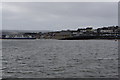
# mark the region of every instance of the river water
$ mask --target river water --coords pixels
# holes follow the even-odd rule
[[[98,78],[100,77],[111,78],[109,77],[114,78],[118,77],[118,41],[110,40],[3,40],[2,43],[2,77],[5,78],[83,78],[92,77]]]

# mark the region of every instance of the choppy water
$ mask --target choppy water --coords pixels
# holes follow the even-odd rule
[[[64,41],[60,40],[3,40],[2,45],[2,54],[3,59],[2,63],[3,77],[6,78],[12,77],[17,78],[64,78],[69,78],[96,77],[118,77],[118,42],[113,40],[75,40],[67,41],[69,40]]]

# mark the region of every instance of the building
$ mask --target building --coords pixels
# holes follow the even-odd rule
[[[106,35],[107,36],[112,35],[113,36],[117,34],[118,32],[118,28],[120,27],[116,26],[112,26],[108,27],[98,28],[97,31],[98,34],[101,35],[105,36]]]

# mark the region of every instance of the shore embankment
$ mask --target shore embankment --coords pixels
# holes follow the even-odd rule
[[[47,38],[49,39],[46,38],[45,39],[46,40],[50,39],[49,40],[53,39],[52,40],[56,39],[54,40],[120,40],[120,37],[118,36],[91,36],[85,35],[87,36],[75,36],[71,37],[59,38],[60,39],[56,38]],[[0,38],[3,40],[36,40],[37,38]],[[45,38],[40,38],[38,39],[44,39]]]
[[[74,36],[76,37],[71,37],[59,39],[62,40],[90,40],[91,39],[100,40],[104,39],[102,40],[109,40],[120,39],[120,37],[112,36]]]

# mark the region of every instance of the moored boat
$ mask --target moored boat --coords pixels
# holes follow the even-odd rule
[[[3,39],[37,39],[35,38],[0,38]]]

